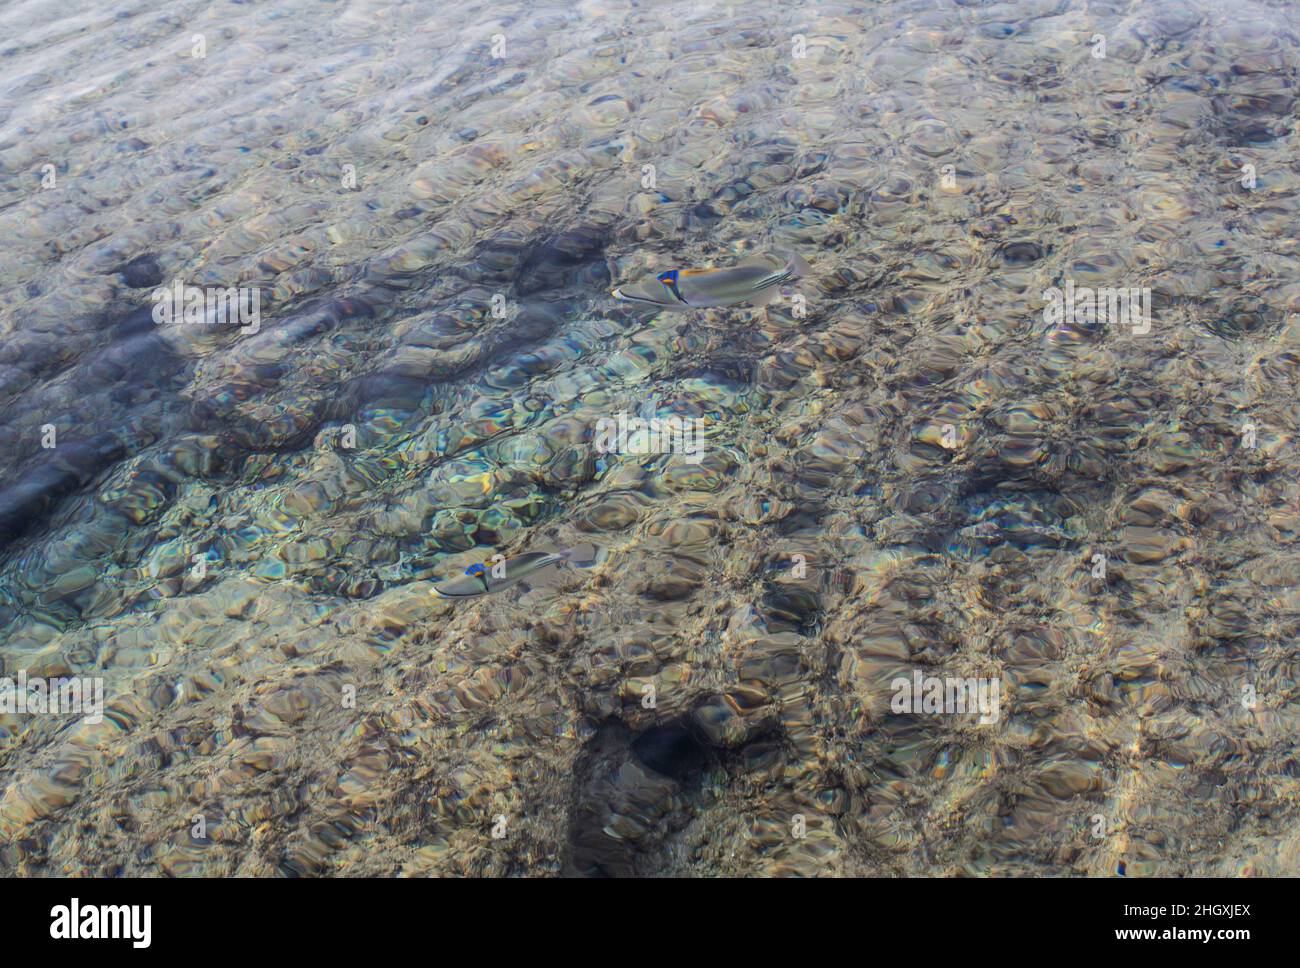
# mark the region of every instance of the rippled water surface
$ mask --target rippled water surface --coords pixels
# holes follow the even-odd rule
[[[0,17],[0,675],[102,679],[105,716],[0,713],[0,870],[10,874],[253,875],[1175,875],[1300,874],[1297,635],[1300,630],[1300,286],[1297,269],[1296,9],[1280,2],[501,2],[6,2]],[[723,266],[769,251],[801,254],[813,271],[769,306],[661,312],[610,299],[610,288],[671,267]],[[561,564],[494,595],[445,601],[429,590],[477,561],[578,546],[595,547],[595,562]],[[699,419],[705,455],[601,453],[593,428],[621,412]],[[997,682],[997,719],[895,711],[893,680],[916,672]],[[259,326],[154,320],[154,290],[174,285],[257,289]],[[1149,290],[1149,328],[1051,315],[1046,292],[1068,286]]]

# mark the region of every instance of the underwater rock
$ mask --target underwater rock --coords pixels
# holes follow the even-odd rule
[[[115,268],[111,271],[120,275],[127,286],[134,289],[154,288],[160,286],[163,281],[163,271],[156,256],[151,254],[144,254]]]

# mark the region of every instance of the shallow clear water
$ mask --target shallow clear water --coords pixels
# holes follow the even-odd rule
[[[1295,281],[1297,11],[1284,3],[498,3],[26,3],[0,5],[0,675],[99,678],[108,704],[101,723],[71,715],[0,713],[0,870],[19,874],[1272,875],[1299,873],[1297,724],[1300,288]],[[728,265],[767,252],[798,252],[813,272],[769,306],[658,313],[608,298],[609,289],[663,269]],[[596,561],[559,564],[497,594],[451,602],[429,592],[476,561],[587,544]],[[601,452],[592,432],[621,412],[700,420],[704,457]],[[892,709],[896,679],[914,674],[998,683],[997,720]],[[174,284],[258,290],[258,325],[154,319],[153,291]],[[1052,316],[1051,289],[1147,289],[1150,313],[1136,322]]]

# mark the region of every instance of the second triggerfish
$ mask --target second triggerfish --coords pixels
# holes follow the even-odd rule
[[[471,565],[463,575],[433,584],[432,593],[441,598],[470,598],[498,592],[561,561],[571,561],[576,567],[587,567],[594,563],[596,552],[591,545],[552,552],[531,552],[500,561]]]
[[[674,269],[614,290],[610,294],[618,300],[652,305],[662,309],[687,310],[695,308],[728,306],[747,303],[757,306],[767,305],[778,294],[780,286],[809,274],[810,270],[806,262],[796,254],[787,258],[771,255],[751,257],[731,268],[695,270]]]

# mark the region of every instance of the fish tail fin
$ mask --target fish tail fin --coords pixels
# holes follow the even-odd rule
[[[771,274],[755,283],[754,288],[757,293],[767,289],[793,282],[809,274],[811,270],[807,263],[797,254],[790,254],[784,266]],[[775,297],[773,293],[761,302],[755,299],[748,300],[756,305],[765,305]]]
[[[560,559],[578,568],[584,568],[594,564],[598,556],[598,552],[594,545],[588,544],[581,544],[569,548],[561,549],[556,552]]]

